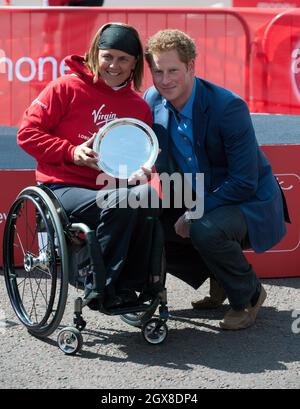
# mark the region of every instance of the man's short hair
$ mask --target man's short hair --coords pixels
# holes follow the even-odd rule
[[[177,50],[180,60],[186,64],[192,60],[196,58],[196,46],[194,40],[185,33],[179,30],[173,29],[167,29],[159,31],[148,39],[145,51],[145,57],[150,67],[152,63],[152,54],[159,53],[172,50]]]

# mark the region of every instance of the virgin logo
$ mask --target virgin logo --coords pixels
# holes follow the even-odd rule
[[[103,111],[106,106],[105,104],[102,104],[100,108],[97,110],[93,110],[92,115],[93,115],[94,123],[98,126],[102,126],[107,123],[113,120],[117,117],[115,113],[110,112],[108,113],[104,113]]]
[[[292,51],[291,58],[291,77],[292,87],[295,94],[299,101],[300,101],[300,42],[299,42],[296,48]]]

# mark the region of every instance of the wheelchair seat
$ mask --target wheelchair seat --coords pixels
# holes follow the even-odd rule
[[[82,316],[82,309],[87,305],[94,305],[99,312],[109,315],[120,315],[122,320],[131,325],[142,328],[143,337],[150,345],[163,342],[167,334],[166,322],[168,315],[165,282],[165,264],[163,254],[163,242],[162,229],[159,221],[155,221],[151,251],[151,264],[146,293],[140,293],[137,305],[128,306],[106,309],[104,301],[104,295],[107,288],[105,268],[95,232],[83,223],[68,216],[54,192],[44,185],[28,187],[21,191],[9,210],[5,224],[3,242],[3,267],[6,285],[11,304],[18,318],[31,334],[37,337],[44,338],[52,334],[59,326],[65,310],[69,284],[84,291],[84,296],[74,299],[74,320],[75,328],[71,327],[61,330],[58,336],[59,347],[67,354],[73,354],[80,350],[83,341],[81,333],[87,325]],[[159,305],[159,318],[151,318]]]

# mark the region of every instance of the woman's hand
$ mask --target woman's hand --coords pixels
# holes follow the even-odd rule
[[[93,152],[92,147],[96,134],[95,132],[92,137],[90,139],[83,143],[77,146],[74,151],[74,156],[73,160],[75,165],[82,166],[86,166],[92,168],[96,170],[99,170],[98,164],[98,155],[94,150]]]

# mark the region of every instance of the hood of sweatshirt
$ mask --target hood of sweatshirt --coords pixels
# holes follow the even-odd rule
[[[93,84],[93,80],[94,76],[90,69],[84,64],[84,57],[77,55],[69,55],[64,60],[65,65],[70,68],[69,74],[74,74],[80,77],[84,81],[94,85],[95,87],[100,88],[102,92],[109,93],[114,93],[118,92],[119,93],[128,92],[129,89],[132,89],[130,80],[125,86],[120,88],[116,90],[107,85],[100,77],[97,82]]]

